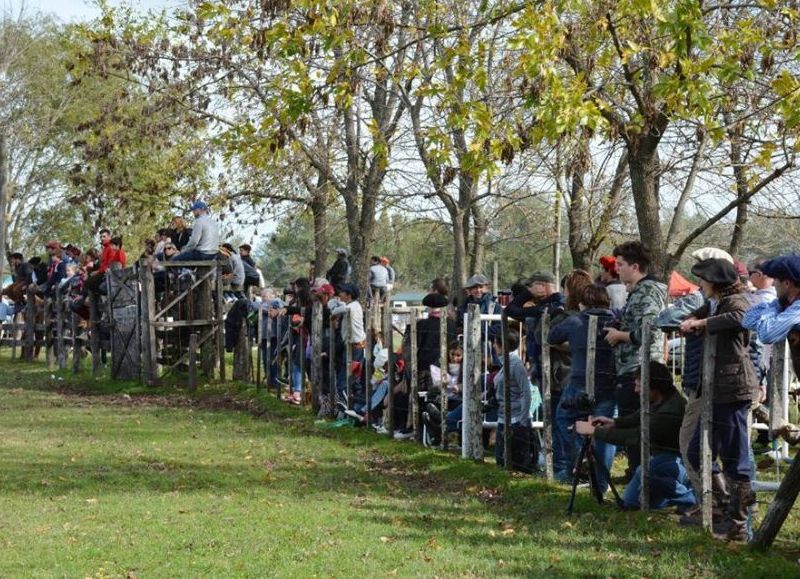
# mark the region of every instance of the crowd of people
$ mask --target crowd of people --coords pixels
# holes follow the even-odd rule
[[[756,472],[751,435],[752,414],[767,398],[770,360],[769,346],[789,338],[793,362],[800,368],[800,258],[783,256],[744,264],[720,249],[708,247],[694,251],[692,271],[700,288],[669,304],[666,285],[653,273],[650,250],[640,241],[626,241],[598,261],[598,276],[577,268],[560,279],[543,270],[515,284],[505,306],[490,292],[488,278],[474,274],[463,286],[463,295],[452,295],[446,279],[433,279],[422,303],[424,311],[416,323],[416,352],[411,352],[410,327],[403,328],[402,346],[365,321],[365,305],[381,304],[391,292],[397,276],[386,257],[371,258],[366,297],[354,282],[346,250],[340,249],[325,277],[299,277],[279,294],[263,284],[247,244],[220,243],[219,227],[200,200],[190,207],[195,218],[191,227],[179,216],[147,242],[142,258],[152,267],[158,288],[169,282],[164,262],[221,262],[226,291],[233,303],[226,322],[226,342],[230,350],[242,318],[262,309],[261,348],[268,384],[276,387],[282,378],[278,366],[283,359],[288,370],[287,402],[301,404],[305,378],[301,368],[311,368],[311,322],[314,303],[322,304],[322,367],[328,367],[328,351],[334,351],[335,375],[323,371],[319,386],[321,414],[339,410],[340,417],[384,431],[392,423],[396,439],[411,438],[414,421],[409,360],[415,355],[421,401],[419,412],[431,444],[456,435],[462,416],[463,320],[471,303],[485,315],[504,313],[520,323],[503,335],[499,321],[481,325],[485,425],[484,445],[494,445],[496,462],[530,474],[540,467],[540,450],[532,419],[539,409],[545,370],[551,386],[553,459],[556,480],[571,484],[582,474],[577,458],[588,439],[597,460],[596,484],[601,495],[608,490],[614,456],[624,455],[627,465],[623,507],[638,508],[641,481],[639,412],[641,365],[648,365],[650,380],[650,508],[677,507],[685,524],[700,524],[700,418],[705,335],[716,335],[712,425],[714,532],[733,541],[748,540],[755,497],[752,485]],[[128,260],[120,237],[103,228],[100,232],[100,249],[81,249],[54,241],[46,243],[47,260],[10,253],[13,281],[2,292],[10,312],[24,302],[30,286],[39,297],[64,292],[77,315],[88,318],[87,298],[105,292],[104,276],[110,268],[126,266]],[[679,387],[667,364],[664,333],[681,333],[685,340]],[[594,395],[586,408],[590,329],[596,327],[593,373]],[[800,436],[797,428],[787,423],[774,433],[794,443]],[[653,327],[648,352],[642,348],[645,323]],[[442,319],[446,328],[446,364],[441,359]],[[385,416],[389,392],[393,394],[392,417]],[[325,407],[333,388],[338,409]],[[504,448],[505,430],[511,430],[511,448]],[[258,298],[249,297],[251,287],[261,288]],[[501,411],[509,397],[511,417]],[[550,364],[543,364],[543,350],[548,349]],[[368,331],[375,348],[366,351]],[[348,344],[353,366],[346,366]],[[373,372],[366,376],[368,357]],[[550,331],[542,331],[547,317]]]
[[[613,457],[623,455],[627,463],[622,506],[631,509],[638,508],[641,482],[640,445],[640,366],[649,365],[651,433],[650,508],[676,507],[684,525],[700,524],[700,410],[704,335],[717,335],[713,381],[713,484],[715,533],[732,541],[748,540],[755,497],[752,484],[756,473],[751,436],[752,412],[766,400],[770,361],[768,345],[785,339],[800,322],[800,257],[786,256],[744,264],[718,248],[703,248],[694,252],[692,272],[700,288],[670,304],[666,285],[653,274],[650,250],[640,241],[628,241],[600,260],[598,277],[577,269],[558,280],[549,272],[540,271],[514,285],[505,312],[520,323],[521,332],[511,329],[506,338],[510,366],[507,380],[499,322],[482,325],[485,377],[484,423],[496,425],[496,432],[484,436],[485,445],[494,444],[497,463],[525,472],[535,472],[541,459],[531,420],[540,405],[544,348],[549,348],[552,409],[553,461],[557,480],[570,484],[581,474],[575,462],[582,445],[590,438],[597,464],[596,480],[601,494],[608,490]],[[280,305],[272,309],[271,323],[283,316],[299,315],[307,320],[315,298],[325,303],[325,340],[336,339],[336,389],[342,413],[365,425],[369,409],[374,428],[383,429],[387,393],[394,392],[393,417],[396,438],[410,438],[412,404],[409,399],[409,327],[394,356],[394,367],[388,368],[390,340],[376,331],[374,352],[366,352],[363,314],[358,287],[321,278],[311,282],[307,296],[299,299],[307,310]],[[474,303],[482,314],[498,314],[504,308],[490,291],[487,277],[475,275],[464,284],[464,296],[451,296],[446,280],[434,279],[423,301],[424,315],[417,322],[417,361],[422,420],[433,443],[458,431],[461,418],[461,347],[464,313]],[[686,338],[680,385],[667,364],[665,333],[679,333]],[[590,318],[597,318],[594,358],[594,395],[588,417],[577,401],[586,394]],[[352,405],[345,404],[344,343],[351,343],[354,363]],[[441,317],[447,317],[447,366],[440,368]],[[798,429],[788,424],[772,434],[796,442]],[[653,329],[648,353],[642,356],[643,329],[648,321]],[[374,375],[362,376],[365,356],[372,356]],[[506,395],[511,399],[511,424],[506,424],[503,408]],[[512,448],[504,449],[504,430],[511,429]],[[366,399],[365,381],[372,380],[372,398]],[[549,319],[549,334],[542,331],[545,312]],[[348,310],[349,325],[342,324],[340,315]]]

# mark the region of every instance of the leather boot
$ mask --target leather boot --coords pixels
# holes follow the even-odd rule
[[[750,507],[756,503],[756,496],[752,489],[752,485],[750,481],[737,481],[733,486],[732,490],[733,497],[729,510],[729,516],[730,524],[725,538],[730,541],[735,541],[744,542],[748,540],[748,532],[747,525]]]
[[[725,519],[726,509],[730,506],[731,497],[725,477],[722,473],[713,473],[712,478],[712,519],[714,526],[720,526]],[[680,520],[680,525],[691,526],[700,526],[702,523],[702,508],[700,502],[695,507],[682,516]]]

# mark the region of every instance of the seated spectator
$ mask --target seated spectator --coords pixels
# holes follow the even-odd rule
[[[495,377],[494,383],[498,407],[498,426],[495,444],[495,458],[498,465],[504,466],[508,454],[512,462],[512,470],[529,473],[533,472],[531,449],[532,421],[531,409],[532,389],[525,366],[517,353],[520,340],[519,333],[512,329],[508,333],[507,347],[509,351],[509,368],[502,367]],[[505,395],[511,397],[511,425],[505,425],[504,406]],[[502,336],[496,336],[493,342],[493,347],[498,358],[503,361]],[[504,438],[505,427],[511,429],[512,448],[506,453]]]
[[[219,225],[210,217],[208,205],[202,201],[196,201],[190,206],[195,218],[195,223],[188,240],[182,248],[179,237],[172,236],[174,245],[182,250],[172,259],[176,261],[212,261],[216,259],[219,248]]]
[[[46,244],[46,249],[49,257],[47,275],[43,283],[38,288],[38,292],[42,295],[53,297],[55,290],[66,276],[66,264],[63,259],[63,250],[59,242],[55,241],[51,241]]]
[[[167,231],[167,234],[172,242],[178,249],[179,252],[187,245],[193,233],[193,229],[189,227],[183,217],[175,216],[171,222],[170,227]]]
[[[685,400],[675,387],[669,369],[661,363],[650,361],[650,438],[651,446],[650,469],[650,509],[657,509],[673,506],[687,508],[695,504],[695,497],[680,456],[679,443],[679,433],[686,404]],[[589,436],[616,446],[639,446],[641,437],[640,414],[638,410],[632,414],[618,418],[590,416],[588,421],[576,421],[576,430],[580,435]],[[626,486],[622,499],[624,508],[635,509],[640,508],[641,468],[639,464],[630,483]],[[634,384],[635,391],[640,392],[641,382],[636,378]]]
[[[236,252],[231,244],[226,242],[220,246],[220,249],[224,249],[232,264],[232,272],[223,274],[223,279],[229,283],[232,291],[237,298],[242,297],[243,286],[245,282],[245,271],[243,262],[238,252]]]
[[[2,295],[10,297],[9,299],[19,306],[25,302],[25,294],[29,284],[36,284],[36,278],[33,267],[30,263],[25,261],[23,254],[16,252],[9,255],[8,259],[12,270],[12,283],[2,289]]]
[[[382,304],[385,298],[388,284],[389,274],[385,266],[381,264],[381,258],[377,256],[372,256],[369,271],[369,284],[371,291],[371,298]]]

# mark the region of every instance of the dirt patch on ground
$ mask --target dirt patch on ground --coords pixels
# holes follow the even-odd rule
[[[180,394],[165,395],[151,394],[106,394],[75,387],[67,384],[59,387],[54,392],[71,404],[91,406],[96,405],[133,407],[137,408],[146,407],[187,408],[199,410],[245,412],[257,417],[266,417],[268,413],[256,400],[250,400],[239,398],[232,394],[208,394],[194,397]]]

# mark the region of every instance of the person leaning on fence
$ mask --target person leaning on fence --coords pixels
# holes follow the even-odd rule
[[[271,311],[281,309],[285,307],[284,301],[276,297],[273,288],[262,288],[259,302],[254,306],[262,309],[261,345],[262,359],[268,387],[277,386],[278,368],[277,362],[279,318],[270,314]]]
[[[616,247],[613,252],[617,262],[617,270],[621,279],[626,285],[629,292],[625,307],[617,324],[606,328],[605,340],[614,348],[618,411],[622,415],[632,414],[639,409],[639,397],[634,391],[634,380],[641,362],[640,352],[642,341],[642,332],[644,323],[653,320],[664,307],[667,293],[666,285],[654,278],[650,271],[652,258],[649,248],[639,241],[628,241]],[[653,331],[649,359],[660,361],[664,359],[663,340],[660,330]],[[634,470],[639,464],[639,447],[627,447],[628,463],[627,475],[632,476]]]
[[[181,249],[180,253],[171,259],[174,261],[215,261],[219,250],[219,225],[210,217],[208,205],[204,202],[197,200],[189,207],[195,218],[194,224],[189,239]],[[176,246],[180,247],[173,236],[173,241]]]
[[[697,333],[691,333],[685,336],[683,354],[683,367],[681,377],[681,387],[687,402],[679,438],[682,459],[693,488],[699,492],[701,481],[699,473],[692,467],[688,457],[688,450],[701,416],[702,404],[699,393],[702,370],[703,346],[704,337]],[[655,321],[655,325],[664,332],[677,331],[681,323],[707,302],[701,288],[698,289],[680,298],[660,312]],[[725,480],[721,473],[717,472],[712,477],[712,486],[716,489],[714,493],[717,502],[715,508],[720,509],[726,507],[729,501],[729,496]],[[691,253],[696,263],[710,257],[718,257],[732,263],[734,259],[726,252],[718,248],[706,247]],[[690,510],[684,520],[690,522],[698,521],[699,512],[699,504],[696,509]]]
[[[713,415],[711,441],[713,461],[719,456],[722,463],[722,470],[731,490],[730,506],[715,522],[715,533],[731,540],[746,540],[749,509],[756,501],[752,488],[752,469],[750,455],[750,440],[749,421],[752,402],[758,393],[755,371],[749,357],[750,332],[740,324],[749,306],[749,302],[732,264],[725,259],[706,259],[692,266],[692,273],[698,277],[704,294],[708,299],[707,303],[680,325],[682,333],[703,332],[716,336],[716,353],[713,383]],[[700,472],[700,424],[690,444],[689,459],[694,469]]]
[[[753,331],[758,339],[765,344],[778,344],[788,339],[792,363],[796,375],[800,376],[800,255],[786,255],[777,257],[759,264],[760,275],[773,279],[776,299],[763,301],[750,308],[746,313],[742,321],[743,326]],[[791,424],[779,425],[776,433],[791,443],[796,444],[799,437],[797,427]]]
[[[669,507],[688,508],[696,502],[694,494],[680,456],[679,445],[679,433],[684,414],[686,401],[674,385],[670,370],[663,364],[649,360],[650,382],[650,441],[651,455],[649,464],[650,508],[657,509]],[[640,411],[617,418],[590,416],[589,421],[576,422],[576,430],[580,435],[593,436],[593,440],[624,447],[639,446],[641,439]],[[642,468],[639,464],[622,497],[624,509],[640,509],[640,497]],[[634,378],[634,389],[638,394],[641,386],[639,378]]]
[[[519,333],[511,328],[508,332],[507,347],[509,351],[509,368],[502,367],[494,379],[495,393],[498,404],[498,425],[495,444],[495,458],[498,465],[505,466],[507,455],[510,455],[512,469],[520,472],[533,473],[531,447],[532,424],[531,407],[532,395],[530,382],[527,371],[517,352],[520,341]],[[509,396],[511,403],[511,451],[506,454],[504,446],[505,419],[504,412],[505,396]],[[493,343],[495,352],[502,364],[503,358],[502,336],[495,336]]]
[[[480,314],[485,315],[499,314],[501,309],[497,303],[495,298],[489,290],[489,279],[482,275],[478,274],[469,278],[463,287],[466,294],[466,298],[457,315],[457,324],[461,325],[470,304],[478,304]],[[489,332],[488,337],[490,338],[499,333],[500,328],[498,323],[489,324]],[[482,334],[484,341],[487,336]]]
[[[579,311],[550,329],[548,340],[549,344],[567,346],[571,354],[569,381],[563,391],[555,413],[554,430],[558,430],[569,468],[575,464],[582,442],[580,436],[573,429],[574,423],[580,416],[575,406],[580,396],[587,394],[586,383],[589,323],[592,316],[597,317],[597,327],[594,376],[594,416],[613,417],[616,410],[613,365],[613,353],[610,346],[602,339],[602,328],[613,320],[614,315],[610,307],[610,300],[605,288],[597,285],[589,285],[584,288],[579,301]],[[608,489],[608,479],[616,447],[595,439],[595,455],[602,468],[597,473],[598,487],[602,494]],[[556,472],[556,479],[567,481],[571,478],[572,472]]]
[[[364,362],[364,351],[366,336],[364,328],[363,309],[358,300],[360,293],[357,287],[353,284],[346,283],[340,285],[337,289],[341,304],[330,311],[332,316],[341,316],[348,310],[350,321],[349,325],[340,322],[340,335],[343,343],[351,343],[352,351],[352,361],[362,363]],[[347,388],[347,381],[346,358],[343,351],[338,360],[336,386],[339,396],[343,401]]]

